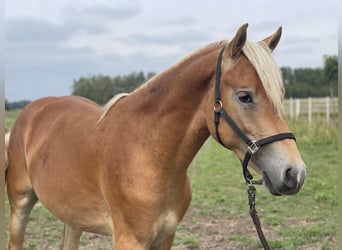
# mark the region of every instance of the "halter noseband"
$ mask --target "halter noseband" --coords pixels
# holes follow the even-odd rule
[[[247,184],[262,184],[263,180],[257,181],[252,181],[253,177],[247,169],[250,158],[263,146],[273,142],[285,139],[291,139],[296,140],[294,135],[291,133],[282,133],[271,136],[255,141],[249,139],[246,135],[238,126],[234,121],[223,108],[223,104],[220,97],[220,89],[221,69],[221,65],[224,51],[226,47],[225,45],[220,52],[218,59],[216,68],[215,91],[215,96],[214,111],[215,115],[214,120],[215,125],[216,137],[220,144],[227,148],[224,144],[221,138],[219,133],[219,129],[220,117],[222,116],[224,119],[236,133],[245,143],[247,146],[247,150],[244,159],[242,163],[243,176]]]

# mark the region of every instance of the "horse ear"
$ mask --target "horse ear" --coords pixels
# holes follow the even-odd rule
[[[266,43],[271,50],[272,52],[275,49],[278,44],[281,37],[282,31],[282,27],[279,27],[276,32],[272,35],[264,39],[263,42]]]
[[[228,46],[228,50],[232,58],[235,58],[240,55],[242,49],[246,41],[247,37],[247,31],[248,23],[246,23],[239,28],[235,36],[229,44]]]

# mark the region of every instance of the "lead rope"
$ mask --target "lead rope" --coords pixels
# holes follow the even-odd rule
[[[265,250],[270,250],[270,248],[265,237],[261,227],[261,223],[256,210],[256,204],[255,200],[256,196],[256,190],[253,184],[248,184],[247,187],[248,187],[247,190],[249,203],[250,211],[250,215],[252,219],[254,224],[261,243]]]
[[[222,64],[223,54],[226,47],[225,45],[221,50],[217,61],[215,78],[215,92],[214,115],[214,122],[215,128],[216,138],[220,144],[227,148],[222,139],[220,135],[219,130],[220,118],[222,117],[245,143],[247,146],[247,150],[243,159],[242,164],[243,176],[248,186],[248,190],[247,190],[250,208],[250,215],[252,218],[257,232],[260,240],[265,250],[270,250],[262,230],[260,220],[257,214],[255,206],[256,190],[253,184],[261,184],[264,182],[262,180],[258,181],[252,181],[253,177],[248,170],[248,164],[251,158],[261,147],[274,142],[286,139],[291,139],[295,140],[295,136],[291,133],[282,133],[274,135],[255,141],[251,140],[239,127],[224,109],[220,96],[221,62]]]

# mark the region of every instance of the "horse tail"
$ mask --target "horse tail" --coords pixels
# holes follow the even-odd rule
[[[5,172],[5,183],[7,180],[7,173],[9,162],[8,153],[8,149],[10,137],[10,132],[9,132],[5,134],[5,162],[4,166],[5,170],[4,168]]]

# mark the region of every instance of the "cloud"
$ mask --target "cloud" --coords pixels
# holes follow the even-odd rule
[[[165,29],[160,32],[152,34],[140,33],[130,35],[127,39],[133,42],[146,44],[144,43],[161,44],[173,44],[177,43],[182,44],[197,42],[209,42],[211,37],[209,33],[205,33],[201,30],[193,29],[185,29],[176,31],[172,30]]]
[[[20,18],[7,20],[6,31],[6,97],[11,101],[15,100],[28,99],[32,100],[49,95],[67,95],[71,93],[72,82],[82,76],[97,74],[106,74],[110,75],[125,74],[138,70],[151,71],[161,70],[169,65],[179,57],[175,56],[173,57],[165,56],[162,58],[144,52],[148,46],[141,45],[142,42],[140,38],[133,39],[134,46],[139,47],[130,54],[122,56],[114,51],[113,53],[98,53],[91,44],[77,47],[69,46],[68,41],[74,37],[86,34],[91,37],[99,37],[107,35],[108,30],[102,29],[94,30],[85,23],[75,21],[67,23],[55,23],[51,21],[37,19],[37,18]],[[142,38],[147,43],[162,43],[167,41],[158,41],[159,37]],[[122,44],[127,43],[127,40],[123,39]],[[115,45],[115,41],[111,41],[112,46]],[[156,45],[150,47],[155,49]]]
[[[52,47],[43,50],[39,53],[33,53],[31,56],[26,53],[17,56],[13,55],[7,62],[6,77],[6,96],[10,101],[26,99],[34,100],[41,97],[52,95],[67,95],[71,94],[72,90],[73,81],[80,78],[78,77],[99,74],[103,74],[113,76],[127,74],[135,71],[158,72],[168,67],[174,62],[179,59],[177,56],[168,56],[160,57],[137,53],[124,57],[117,55],[99,55],[89,48],[76,49]]]
[[[273,33],[281,24],[283,28],[283,35],[275,54],[278,65],[291,67],[321,65],[323,54],[337,54],[337,24],[335,20],[337,15],[334,11],[336,0],[322,1],[313,5],[308,0],[298,1],[294,7],[287,2],[257,1],[234,1],[218,6],[206,1],[200,2],[193,0],[182,2],[176,0],[171,2],[147,0],[143,2],[120,0],[63,0],[57,1],[35,0],[28,1],[10,0],[7,6],[6,23],[6,95],[10,100],[33,99],[47,95],[61,95],[70,94],[73,80],[86,75],[99,73],[112,75],[123,74],[141,70],[159,72],[197,48],[214,41],[231,38],[241,24],[249,21],[248,38],[253,41],[258,41]]]
[[[141,11],[141,9],[139,5],[134,5],[124,6],[120,8],[110,6],[102,5],[98,5],[96,6],[88,7],[78,10],[79,14],[84,15],[90,18],[96,18],[103,19],[101,18],[120,20],[137,16]]]
[[[112,4],[91,4],[89,5],[68,5],[63,8],[63,18],[66,24],[73,25],[77,27],[92,27],[90,28],[99,27],[105,27],[115,22],[121,22],[135,17],[139,15],[141,11],[140,5],[134,4],[126,4],[117,6]]]
[[[6,44],[10,45],[14,43],[17,44],[28,44],[34,42],[48,41],[53,42],[59,42],[64,39],[72,33],[71,29],[67,29],[63,26],[57,25],[50,22],[33,18],[23,18],[19,19],[11,19],[6,22]]]

